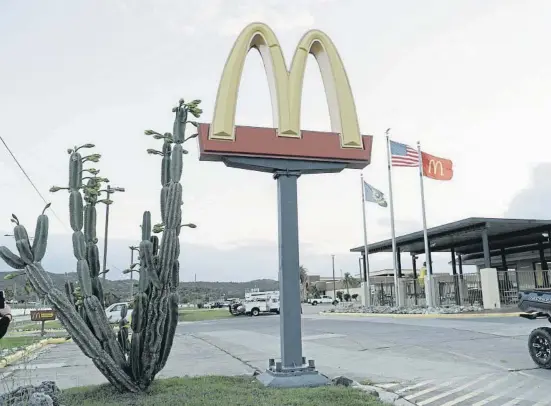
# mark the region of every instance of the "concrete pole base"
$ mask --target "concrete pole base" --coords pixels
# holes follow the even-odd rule
[[[274,359],[270,359],[269,368],[263,373],[257,376],[257,378],[265,387],[284,388],[317,387],[324,386],[330,384],[330,379],[316,371],[314,361],[310,359],[308,363],[301,366],[290,368],[283,368],[280,362],[275,363]]]

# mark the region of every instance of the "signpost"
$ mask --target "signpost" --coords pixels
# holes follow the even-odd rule
[[[297,183],[299,176],[307,174],[337,173],[346,168],[362,169],[371,162],[372,137],[360,134],[352,92],[342,61],[333,43],[327,35],[317,30],[308,31],[301,39],[295,51],[290,70],[288,70],[278,41],[273,31],[263,23],[252,23],[242,31],[229,54],[219,85],[212,124],[202,123],[198,125],[200,160],[222,162],[229,167],[270,173],[277,182],[280,304],[280,331],[281,363],[270,358],[268,370],[257,378],[267,386],[282,387],[320,386],[327,384],[327,379],[316,371],[314,360],[306,360],[302,351],[297,193]],[[258,50],[265,66],[271,92],[274,128],[235,126],[235,115],[239,86],[246,56],[253,47]],[[332,127],[331,132],[305,131],[300,129],[300,116],[303,80],[308,54],[313,54],[320,68],[328,104]]]
[[[53,309],[48,309],[44,310],[34,310],[30,311],[31,321],[40,322],[41,322],[41,336],[45,336],[45,322],[48,321],[52,321],[56,319],[55,312]]]

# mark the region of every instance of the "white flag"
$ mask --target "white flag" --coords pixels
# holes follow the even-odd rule
[[[387,207],[387,202],[383,193],[366,182],[364,180],[364,200],[367,201],[375,203],[382,207]]]

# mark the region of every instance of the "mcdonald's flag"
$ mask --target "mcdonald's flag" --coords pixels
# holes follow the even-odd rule
[[[422,152],[423,173],[426,177],[437,180],[447,181],[453,179],[453,162],[448,159],[438,157]]]

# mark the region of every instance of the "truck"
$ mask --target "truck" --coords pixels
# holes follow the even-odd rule
[[[279,297],[269,297],[266,299],[257,299],[246,301],[242,304],[244,308],[244,313],[253,316],[257,316],[263,313],[271,313],[280,314],[280,304]]]
[[[518,306],[523,312],[519,316],[530,320],[545,319],[551,323],[551,289],[534,289],[523,291],[518,294],[519,301]],[[528,347],[529,353],[533,361],[538,367],[546,369],[551,369],[551,327],[539,327],[531,331],[528,340]]]
[[[319,304],[331,304],[336,305],[338,302],[338,300],[332,298],[331,296],[324,295],[318,298],[312,298],[308,299],[308,303],[312,305],[313,306],[315,306]]]

